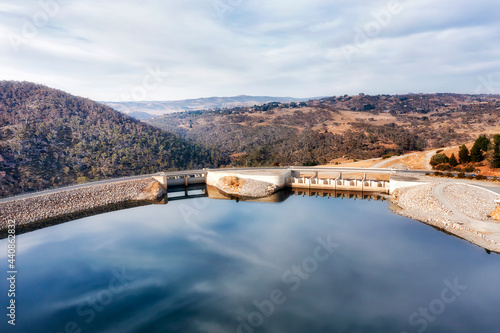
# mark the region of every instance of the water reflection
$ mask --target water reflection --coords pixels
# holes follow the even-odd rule
[[[155,201],[131,201],[112,204],[65,215],[61,215],[54,218],[50,218],[24,225],[18,225],[16,229],[16,234],[21,234],[34,231],[83,218],[101,214],[109,212],[113,212],[130,208],[150,205],[154,204],[163,205],[173,201],[193,199],[208,197],[212,199],[259,202],[272,202],[277,203],[282,202],[292,195],[341,198],[349,198],[369,200],[384,200],[388,196],[380,193],[351,191],[341,191],[310,189],[284,189],[264,198],[250,199],[252,198],[231,198],[222,193],[214,187],[203,184],[195,184],[187,187],[181,186],[177,186],[169,187],[168,193],[161,198]],[[7,229],[0,230],[0,240],[7,237]]]
[[[494,332],[498,326],[500,265],[499,255],[487,255],[483,250],[462,240],[440,233],[426,225],[392,214],[384,201],[350,200],[319,195],[312,197],[291,194],[279,205],[256,202],[240,202],[202,198],[169,201],[167,205],[146,206],[91,217],[22,235],[18,239],[19,279],[19,319],[16,332],[64,332],[67,327],[75,327],[85,332],[400,332],[414,332],[425,327],[425,332]],[[454,283],[455,279],[466,289],[442,310],[438,308],[446,282]],[[0,256],[0,261],[7,263],[5,250]],[[429,309],[427,318],[420,309]],[[5,249],[6,242],[2,239],[0,246]],[[445,293],[448,301],[454,294]],[[7,290],[3,280],[0,289]]]

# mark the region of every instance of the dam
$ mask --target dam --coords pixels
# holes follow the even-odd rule
[[[286,168],[262,168],[202,170],[161,173],[152,177],[166,188],[173,186],[187,186],[195,184],[206,184],[213,187],[221,178],[230,176],[242,179],[251,179],[266,182],[273,184],[279,189],[285,188],[315,190],[347,191],[364,192],[390,193],[398,187],[418,184],[409,179],[398,179],[390,169],[366,169],[330,168],[315,168],[290,167]]]

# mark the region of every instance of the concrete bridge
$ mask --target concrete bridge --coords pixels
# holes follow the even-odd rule
[[[280,188],[290,187],[300,189],[318,189],[340,191],[350,191],[369,192],[390,193],[397,187],[420,184],[408,179],[399,179],[395,175],[396,171],[389,169],[357,168],[321,167],[282,167],[278,168],[249,168],[202,170],[170,172],[154,175],[153,178],[159,182],[166,188],[174,186],[182,186],[186,187],[195,184],[205,184],[214,186],[221,177],[234,176],[243,179],[253,179],[271,183]]]

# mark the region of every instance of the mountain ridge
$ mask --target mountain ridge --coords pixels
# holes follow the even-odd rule
[[[0,196],[7,196],[20,193],[73,184],[86,181],[152,173],[167,170],[215,167],[225,163],[227,159],[215,149],[207,149],[202,145],[182,139],[177,135],[159,129],[116,111],[109,107],[85,98],[73,96],[63,91],[30,82],[0,81]]]
[[[278,103],[274,102],[256,106],[219,110],[189,111],[171,114],[145,120],[150,124],[177,134],[184,138],[216,147],[232,157],[232,163],[239,165],[260,166],[276,164],[290,165],[325,164],[340,158],[363,159],[399,154],[410,151],[458,144],[479,134],[500,132],[500,95],[476,95],[445,93],[431,94],[377,95],[334,96],[305,102]]]

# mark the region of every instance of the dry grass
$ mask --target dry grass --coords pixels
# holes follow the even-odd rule
[[[363,160],[354,162],[354,161],[355,160],[351,159],[338,158],[331,161],[326,165],[321,165],[321,167],[333,167],[337,166],[350,167],[370,167],[382,161],[380,158],[375,159]],[[339,164],[334,164],[337,163]]]
[[[243,186],[244,182],[244,180],[234,176],[227,176],[220,179],[220,180],[225,188],[229,188],[233,191],[238,191]]]

